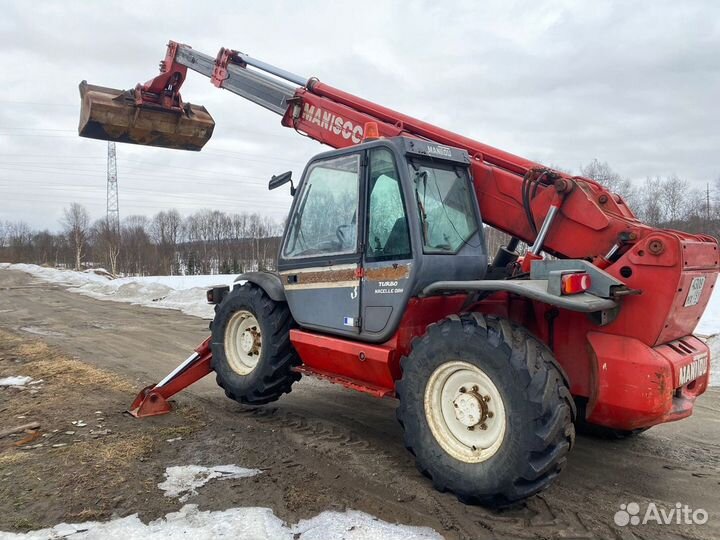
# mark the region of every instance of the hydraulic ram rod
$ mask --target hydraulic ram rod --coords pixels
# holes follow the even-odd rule
[[[217,59],[181,44],[177,49],[175,59],[177,63],[208,77],[212,79],[214,84],[278,114],[284,115],[289,105],[289,101],[295,94],[295,88],[280,81],[276,78],[266,74],[263,71],[288,80],[302,86],[306,83],[298,76],[240,53],[226,49],[222,49]],[[243,65],[254,65],[258,70],[248,70]]]

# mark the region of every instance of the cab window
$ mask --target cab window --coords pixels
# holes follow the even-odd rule
[[[392,152],[385,148],[375,148],[370,153],[368,224],[368,238],[366,244],[366,260],[373,261],[403,259],[411,258],[411,252],[407,217],[398,174]]]
[[[360,154],[355,154],[313,163],[309,169],[294,213],[291,217],[290,227],[282,253],[285,258],[313,257],[354,253],[357,249],[357,213],[359,202]]]
[[[428,164],[413,163],[410,169],[414,177],[414,190],[422,227],[425,253],[456,253],[478,229],[469,178],[465,169],[457,167],[446,167]]]

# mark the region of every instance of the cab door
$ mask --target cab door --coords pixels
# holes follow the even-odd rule
[[[364,151],[357,151],[315,160],[309,164],[291,212],[278,263],[278,268],[288,303],[294,318],[301,326],[337,334],[355,335],[360,332],[360,301],[361,255],[358,245],[362,227],[360,216]]]
[[[364,246],[363,280],[361,289],[362,307],[362,338],[371,341],[380,342],[389,338],[399,323],[411,294],[411,286],[414,269],[407,208],[403,184],[394,154],[388,146],[377,146],[368,151],[366,232]]]

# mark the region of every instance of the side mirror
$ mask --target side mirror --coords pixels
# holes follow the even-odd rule
[[[290,182],[291,186],[290,192],[293,197],[295,194],[296,190],[292,181],[292,171],[288,171],[279,175],[273,175],[269,182],[268,186],[269,190],[273,190],[289,182]]]

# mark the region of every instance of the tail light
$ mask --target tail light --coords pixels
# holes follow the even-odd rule
[[[562,285],[561,290],[563,295],[569,295],[581,293],[586,291],[590,288],[592,283],[591,276],[586,273],[572,273],[570,274],[566,274],[562,276]]]
[[[206,294],[207,302],[210,304],[220,304],[225,296],[230,290],[230,286],[218,286],[207,290]]]

